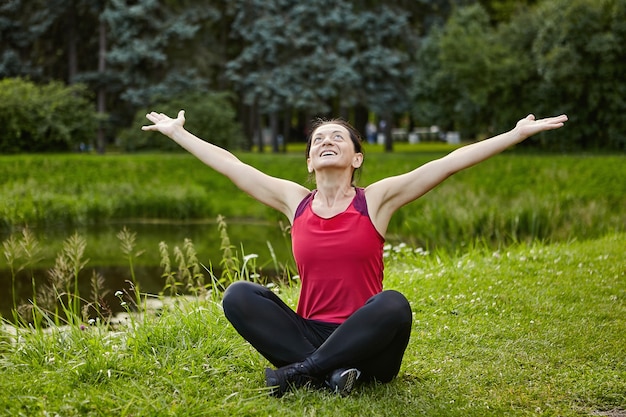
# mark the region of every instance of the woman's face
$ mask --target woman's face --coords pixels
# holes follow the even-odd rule
[[[349,168],[353,171],[360,167],[363,159],[363,153],[355,151],[355,146],[348,130],[344,126],[334,123],[328,123],[318,127],[312,132],[309,154],[308,152],[307,164],[309,172],[315,172],[320,169],[331,167],[336,168]]]

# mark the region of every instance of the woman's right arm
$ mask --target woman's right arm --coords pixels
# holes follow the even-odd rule
[[[182,147],[191,153],[207,165],[230,179],[236,186],[262,203],[278,210],[285,214],[291,222],[298,204],[310,192],[306,188],[294,182],[270,176],[243,162],[227,150],[209,143],[197,137],[184,129],[185,116],[182,109],[177,118],[173,119],[162,113],[153,112],[146,115],[147,119],[151,121],[153,125],[143,126],[141,130],[150,131],[158,131],[169,137]]]

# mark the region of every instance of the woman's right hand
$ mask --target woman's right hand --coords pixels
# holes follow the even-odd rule
[[[154,125],[148,125],[142,126],[142,130],[147,131],[157,131],[169,137],[172,137],[175,131],[183,127],[185,122],[184,110],[180,110],[176,119],[173,119],[163,113],[152,112],[146,115],[146,118],[151,121]]]

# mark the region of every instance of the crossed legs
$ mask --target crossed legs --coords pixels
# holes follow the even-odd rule
[[[364,378],[387,382],[397,375],[410,335],[412,319],[411,309],[405,297],[396,291],[384,291],[370,298],[367,303],[340,325],[305,319],[299,316],[274,293],[261,285],[245,281],[241,281],[230,285],[224,294],[223,305],[225,315],[242,337],[274,365],[279,367],[302,361],[311,375],[324,376],[339,368],[354,367],[360,370]]]

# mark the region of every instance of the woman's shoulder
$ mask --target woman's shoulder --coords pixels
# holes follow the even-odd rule
[[[311,203],[317,190],[313,189],[315,190],[310,191],[300,202],[297,207],[295,212],[294,219],[298,218]]]

